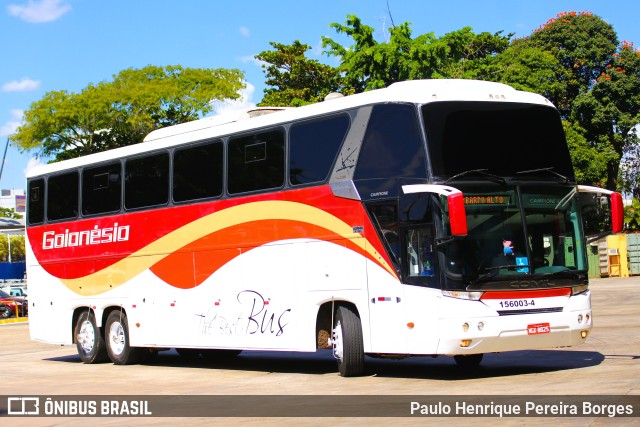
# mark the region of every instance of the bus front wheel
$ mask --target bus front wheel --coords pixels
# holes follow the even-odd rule
[[[364,368],[364,354],[362,332],[361,321],[357,313],[351,308],[344,306],[339,306],[336,312],[334,327],[332,333],[332,347],[334,356],[337,361],[340,375],[344,377],[358,376],[363,374]]]
[[[74,334],[78,353],[82,362],[88,364],[103,362],[107,360],[107,353],[104,340],[96,323],[94,314],[89,310],[86,312],[81,313],[76,323]]]
[[[141,355],[141,349],[130,346],[128,330],[128,324],[126,312],[121,311],[112,311],[107,318],[105,332],[105,338],[108,354],[113,363],[117,365],[125,365],[137,363]]]

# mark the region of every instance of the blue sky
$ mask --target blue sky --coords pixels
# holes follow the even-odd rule
[[[288,44],[297,39],[313,47],[308,56],[336,66],[335,59],[322,55],[320,44],[321,36],[329,36],[346,45],[351,41],[340,37],[328,25],[333,22],[344,23],[348,14],[356,14],[366,24],[375,28],[377,40],[384,40],[391,22],[389,11],[395,23],[411,22],[414,36],[430,32],[440,36],[468,25],[475,31],[515,33],[519,37],[526,36],[549,19],[564,11],[589,11],[599,16],[612,25],[620,40],[628,40],[640,47],[640,2],[634,1],[466,0],[439,1],[425,0],[327,0],[317,1],[293,0],[260,1],[176,0],[1,0],[0,5],[0,36],[2,57],[0,71],[0,156],[8,137],[19,125],[23,111],[49,91],[60,90],[79,92],[90,83],[111,80],[113,75],[126,68],[139,68],[148,65],[217,68],[238,68],[244,72],[248,85],[244,102],[250,105],[261,101],[264,86],[264,73],[252,56],[270,48],[269,41]],[[19,153],[15,147],[9,147],[0,183],[1,189],[23,189],[25,185],[24,172],[37,161],[32,153]]]

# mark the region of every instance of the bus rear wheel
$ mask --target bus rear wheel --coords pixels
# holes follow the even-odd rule
[[[96,323],[94,314],[89,310],[86,312],[81,313],[76,323],[74,331],[75,340],[78,353],[82,362],[88,364],[103,362],[107,360],[107,353],[104,340]]]
[[[128,322],[126,313],[122,311],[112,311],[107,318],[105,330],[105,338],[108,354],[113,363],[117,365],[122,365],[135,364],[140,360],[142,349],[130,346],[128,330]]]
[[[364,353],[361,321],[357,313],[351,308],[344,306],[339,306],[336,312],[334,327],[332,333],[332,347],[334,356],[337,360],[339,372],[341,376],[346,377],[359,376],[363,374],[364,368]]]

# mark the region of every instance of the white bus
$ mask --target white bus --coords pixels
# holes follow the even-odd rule
[[[620,194],[577,185],[558,112],[545,98],[500,84],[460,80],[427,80],[396,83],[390,87],[293,109],[261,109],[164,128],[148,134],[143,143],[39,167],[28,173],[27,253],[31,338],[42,342],[75,345],[83,362],[136,363],[162,349],[174,348],[185,357],[215,357],[235,355],[244,350],[312,351],[331,348],[343,377],[363,374],[365,357],[401,357],[447,354],[463,367],[478,366],[484,353],[571,346],[584,343],[593,323],[588,283],[583,210],[609,206],[609,233],[622,228]]]

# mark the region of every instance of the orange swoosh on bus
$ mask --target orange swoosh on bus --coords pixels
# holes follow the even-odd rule
[[[170,285],[181,288],[187,288],[199,285],[219,268],[241,253],[263,244],[279,240],[308,237],[328,241],[333,241],[361,254],[379,265],[397,279],[395,271],[369,241],[353,231],[352,226],[325,211],[302,203],[287,201],[261,201],[231,207],[199,218],[164,236],[108,267],[84,277],[60,280],[71,290],[82,295],[96,295],[116,288],[148,269]],[[194,270],[194,261],[198,267]],[[206,248],[214,250],[197,250]]]

